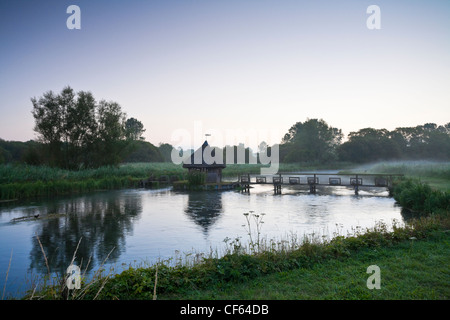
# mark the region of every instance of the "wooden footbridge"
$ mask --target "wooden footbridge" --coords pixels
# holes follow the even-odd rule
[[[311,193],[316,193],[317,187],[321,186],[336,187],[349,187],[353,189],[356,195],[357,195],[361,187],[384,188],[391,191],[393,179],[404,175],[400,174],[378,174],[356,173],[343,174],[337,173],[280,173],[275,175],[254,175],[248,174],[240,175],[238,182],[243,192],[250,192],[251,185],[258,184],[266,184],[273,185],[275,195],[276,194],[280,194],[282,186],[291,185],[308,186]]]

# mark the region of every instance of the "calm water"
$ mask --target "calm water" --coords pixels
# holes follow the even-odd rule
[[[332,188],[320,188],[318,194],[312,195],[305,188],[284,186],[281,195],[274,195],[272,186],[257,185],[248,195],[234,191],[216,192],[178,192],[170,189],[150,190],[128,190],[101,192],[92,194],[23,203],[0,204],[0,292],[3,293],[8,264],[12,260],[6,287],[6,296],[16,296],[30,287],[35,277],[47,273],[47,268],[37,237],[43,245],[52,272],[64,272],[69,265],[77,244],[81,240],[77,253],[76,264],[81,265],[83,271],[87,261],[91,259],[88,271],[94,272],[110,253],[106,266],[113,266],[117,273],[130,264],[135,266],[192,252],[210,252],[213,248],[223,252],[225,238],[241,237],[243,244],[248,242],[244,213],[251,210],[257,213],[265,213],[262,228],[262,236],[268,239],[287,239],[294,234],[301,236],[313,233],[331,236],[338,231],[342,236],[355,227],[371,227],[379,220],[389,224],[395,219],[399,222],[403,221],[401,210],[384,190],[377,189],[361,191],[357,197],[352,190],[344,187]],[[11,219],[26,216],[32,217],[38,214],[40,218],[15,222]]]

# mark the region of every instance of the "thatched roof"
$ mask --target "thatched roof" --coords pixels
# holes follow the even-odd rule
[[[205,161],[204,156],[204,150],[208,147],[208,143],[209,142],[205,141],[202,146],[193,153],[191,155],[189,159],[190,159],[190,164],[189,161],[184,161],[183,166],[183,168],[224,168],[227,166],[224,164],[218,164],[214,162],[214,163],[210,164]],[[215,155],[215,148],[212,148],[211,155],[213,158]]]

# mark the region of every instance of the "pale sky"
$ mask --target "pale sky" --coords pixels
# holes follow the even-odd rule
[[[49,90],[59,93],[66,85],[77,91],[91,91],[97,100],[105,99],[118,102],[129,117],[135,117],[144,124],[146,140],[156,145],[162,142],[177,144],[172,138],[179,132],[189,132],[193,147],[198,147],[205,133],[211,133],[216,146],[229,134],[236,144],[256,134],[260,140],[276,144],[294,123],[311,118],[322,118],[331,126],[342,129],[345,134],[367,127],[393,129],[397,127],[414,126],[430,122],[444,124],[450,121],[450,0],[387,1],[375,0],[334,1],[178,0],[153,1],[135,0],[43,1],[1,0],[0,5],[0,139],[25,141],[36,137],[30,97],[39,97]],[[81,30],[69,30],[65,22],[70,16],[65,10],[73,4],[81,8]],[[379,5],[381,29],[370,30],[365,23],[370,16],[365,10],[372,4]]]

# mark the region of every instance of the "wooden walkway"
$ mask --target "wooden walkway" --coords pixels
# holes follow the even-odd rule
[[[276,175],[253,175],[249,174],[239,175],[239,182],[242,192],[250,192],[251,185],[258,184],[268,184],[273,185],[275,194],[279,194],[283,185],[291,185],[308,186],[311,193],[316,193],[318,186],[326,186],[337,187],[341,186],[346,187],[350,187],[354,189],[355,194],[358,194],[361,187],[371,187],[384,188],[390,191],[392,186],[392,182],[395,177],[404,176],[401,174],[377,174],[355,173],[348,174],[316,173],[280,173]]]

